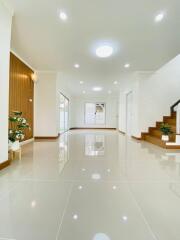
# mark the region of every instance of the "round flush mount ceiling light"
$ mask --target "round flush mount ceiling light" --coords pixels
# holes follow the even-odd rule
[[[96,56],[98,56],[100,58],[105,58],[109,57],[113,54],[113,50],[114,51],[112,46],[108,45],[101,45],[103,46],[99,46],[96,50]]]
[[[163,12],[158,13],[155,17],[155,22],[160,22],[164,19],[165,15],[165,13]]]
[[[117,85],[118,83],[118,81],[114,81],[114,85]]]
[[[65,11],[60,11],[59,16],[62,21],[66,21],[68,18],[68,17]]]
[[[102,87],[93,87],[93,91],[97,92],[102,91]]]
[[[100,40],[95,40],[91,47],[91,51],[90,49],[92,55],[101,59],[104,59],[117,55],[121,47],[119,41],[118,41],[114,39],[98,39]]]
[[[85,94],[86,94],[86,91],[84,89],[82,93]]]
[[[110,240],[109,236],[105,235],[107,234],[101,233],[97,233],[93,238],[93,240]]]
[[[80,81],[81,86],[84,82],[85,81]]]
[[[101,175],[99,173],[96,173],[92,174],[92,179],[95,180],[100,180],[101,179]]]

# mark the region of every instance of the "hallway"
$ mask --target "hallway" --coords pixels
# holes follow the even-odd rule
[[[180,151],[173,155],[173,151],[168,151],[144,142],[139,142],[128,138],[116,131],[74,130],[61,136],[59,140],[36,141],[23,146],[22,161],[14,161],[10,167],[0,172],[0,240],[118,240],[179,240],[180,232],[179,224],[180,220]]]

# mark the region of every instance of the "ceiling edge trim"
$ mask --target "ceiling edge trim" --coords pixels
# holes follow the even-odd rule
[[[24,60],[16,51],[11,48],[11,50],[10,51],[18,58],[23,62],[30,68],[35,72],[36,72],[36,69],[33,67],[28,63],[26,63],[28,62]]]

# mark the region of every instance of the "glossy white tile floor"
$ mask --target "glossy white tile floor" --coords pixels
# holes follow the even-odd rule
[[[23,147],[23,156],[21,161],[14,161],[10,167],[0,172],[0,240],[100,240],[180,240],[180,151],[167,151],[143,142],[139,142],[129,139],[115,131],[73,131],[61,136],[60,141],[38,142],[32,143]]]

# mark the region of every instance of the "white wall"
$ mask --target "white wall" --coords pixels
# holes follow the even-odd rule
[[[37,72],[37,76],[38,80],[35,84],[34,95],[35,93],[34,99],[35,97],[34,108],[34,134],[36,138],[36,136],[47,137],[55,137],[58,135],[57,116],[57,102],[56,87],[57,73],[55,72]]]
[[[34,96],[35,101],[34,104],[34,136],[37,137],[54,137],[58,136],[59,132],[60,116],[59,111],[60,97],[59,93],[63,93],[70,101],[70,118],[71,116],[71,95],[65,81],[63,81],[62,73],[56,72],[39,71],[38,73],[37,71],[37,78],[39,80],[35,83]],[[69,127],[71,127],[71,117],[69,120]]]
[[[72,97],[68,88],[68,83],[64,79],[62,73],[55,73],[41,72],[38,77],[38,81],[35,87],[35,136],[57,136],[59,123],[59,112],[58,105],[59,107],[58,92],[61,92],[70,99],[70,127],[103,127],[112,128],[117,127],[117,109],[118,101],[116,97],[110,96],[86,96]],[[133,117],[132,136],[141,137],[141,132],[147,131],[149,126],[154,126],[156,121],[160,121],[164,115],[170,114],[170,106],[180,98],[180,55],[179,55],[155,73],[149,72],[136,72],[125,77],[124,78],[120,85],[119,110],[119,130],[125,132],[126,132],[126,95],[129,91],[133,91]],[[92,125],[86,125],[84,118],[84,110],[86,102],[106,102],[106,124],[102,126]]]
[[[72,106],[73,110],[72,114],[73,116],[71,125],[73,126],[71,127],[83,128],[87,127],[94,128],[92,127],[109,128],[117,128],[117,124],[118,104],[118,98],[116,97],[106,96],[102,97],[94,96],[81,96],[79,97],[74,97],[73,100]],[[106,103],[106,124],[104,125],[89,125],[85,124],[85,103],[95,103],[98,102],[102,102]]]
[[[69,127],[98,127],[117,128],[117,120],[118,98],[111,96],[98,97],[93,96],[85,97],[82,95],[78,97],[73,97],[71,94],[66,80],[64,80],[63,73],[53,72],[42,72],[37,72],[37,76],[38,80],[35,84],[34,94],[35,94],[34,101],[34,112],[35,110],[34,119],[34,134],[36,138],[37,136],[44,137],[54,137],[58,135],[59,131],[60,116],[59,111],[59,93],[63,93],[70,100],[69,115]],[[85,102],[106,102],[106,124],[102,126],[93,125],[89,126],[85,125],[84,118],[84,112]]]
[[[8,109],[9,87],[9,60],[10,50],[11,32],[12,12],[9,11],[5,6],[1,0],[0,1],[0,117],[0,163],[4,162],[8,160]]]
[[[141,81],[139,92],[140,93],[139,98],[140,96],[139,104],[141,112],[140,116],[140,132],[147,131],[149,126],[154,126],[155,122],[161,120],[163,116],[170,115],[170,108],[176,101],[180,99],[180,55],[179,55],[169,62],[156,72],[149,78],[145,79],[145,81]]]
[[[119,130],[123,132],[126,132],[126,95],[130,92],[132,91],[133,93],[133,113],[132,111],[133,119],[132,123],[133,121],[134,128],[132,125],[132,134],[135,134],[136,129],[138,124],[136,120],[137,119],[138,109],[138,87],[139,83],[137,80],[136,72],[135,74],[129,75],[124,79],[121,82],[120,86],[121,86],[120,90],[119,101]]]
[[[126,93],[132,89],[134,95],[133,102],[133,117],[132,136],[140,137],[142,132],[147,132],[149,126],[155,126],[156,121],[161,121],[164,115],[170,115],[170,108],[176,101],[180,99],[180,55],[179,55],[154,73],[144,72],[137,72],[126,78],[121,85],[120,92],[119,103],[120,101],[119,110],[119,130],[125,132],[126,132]]]

